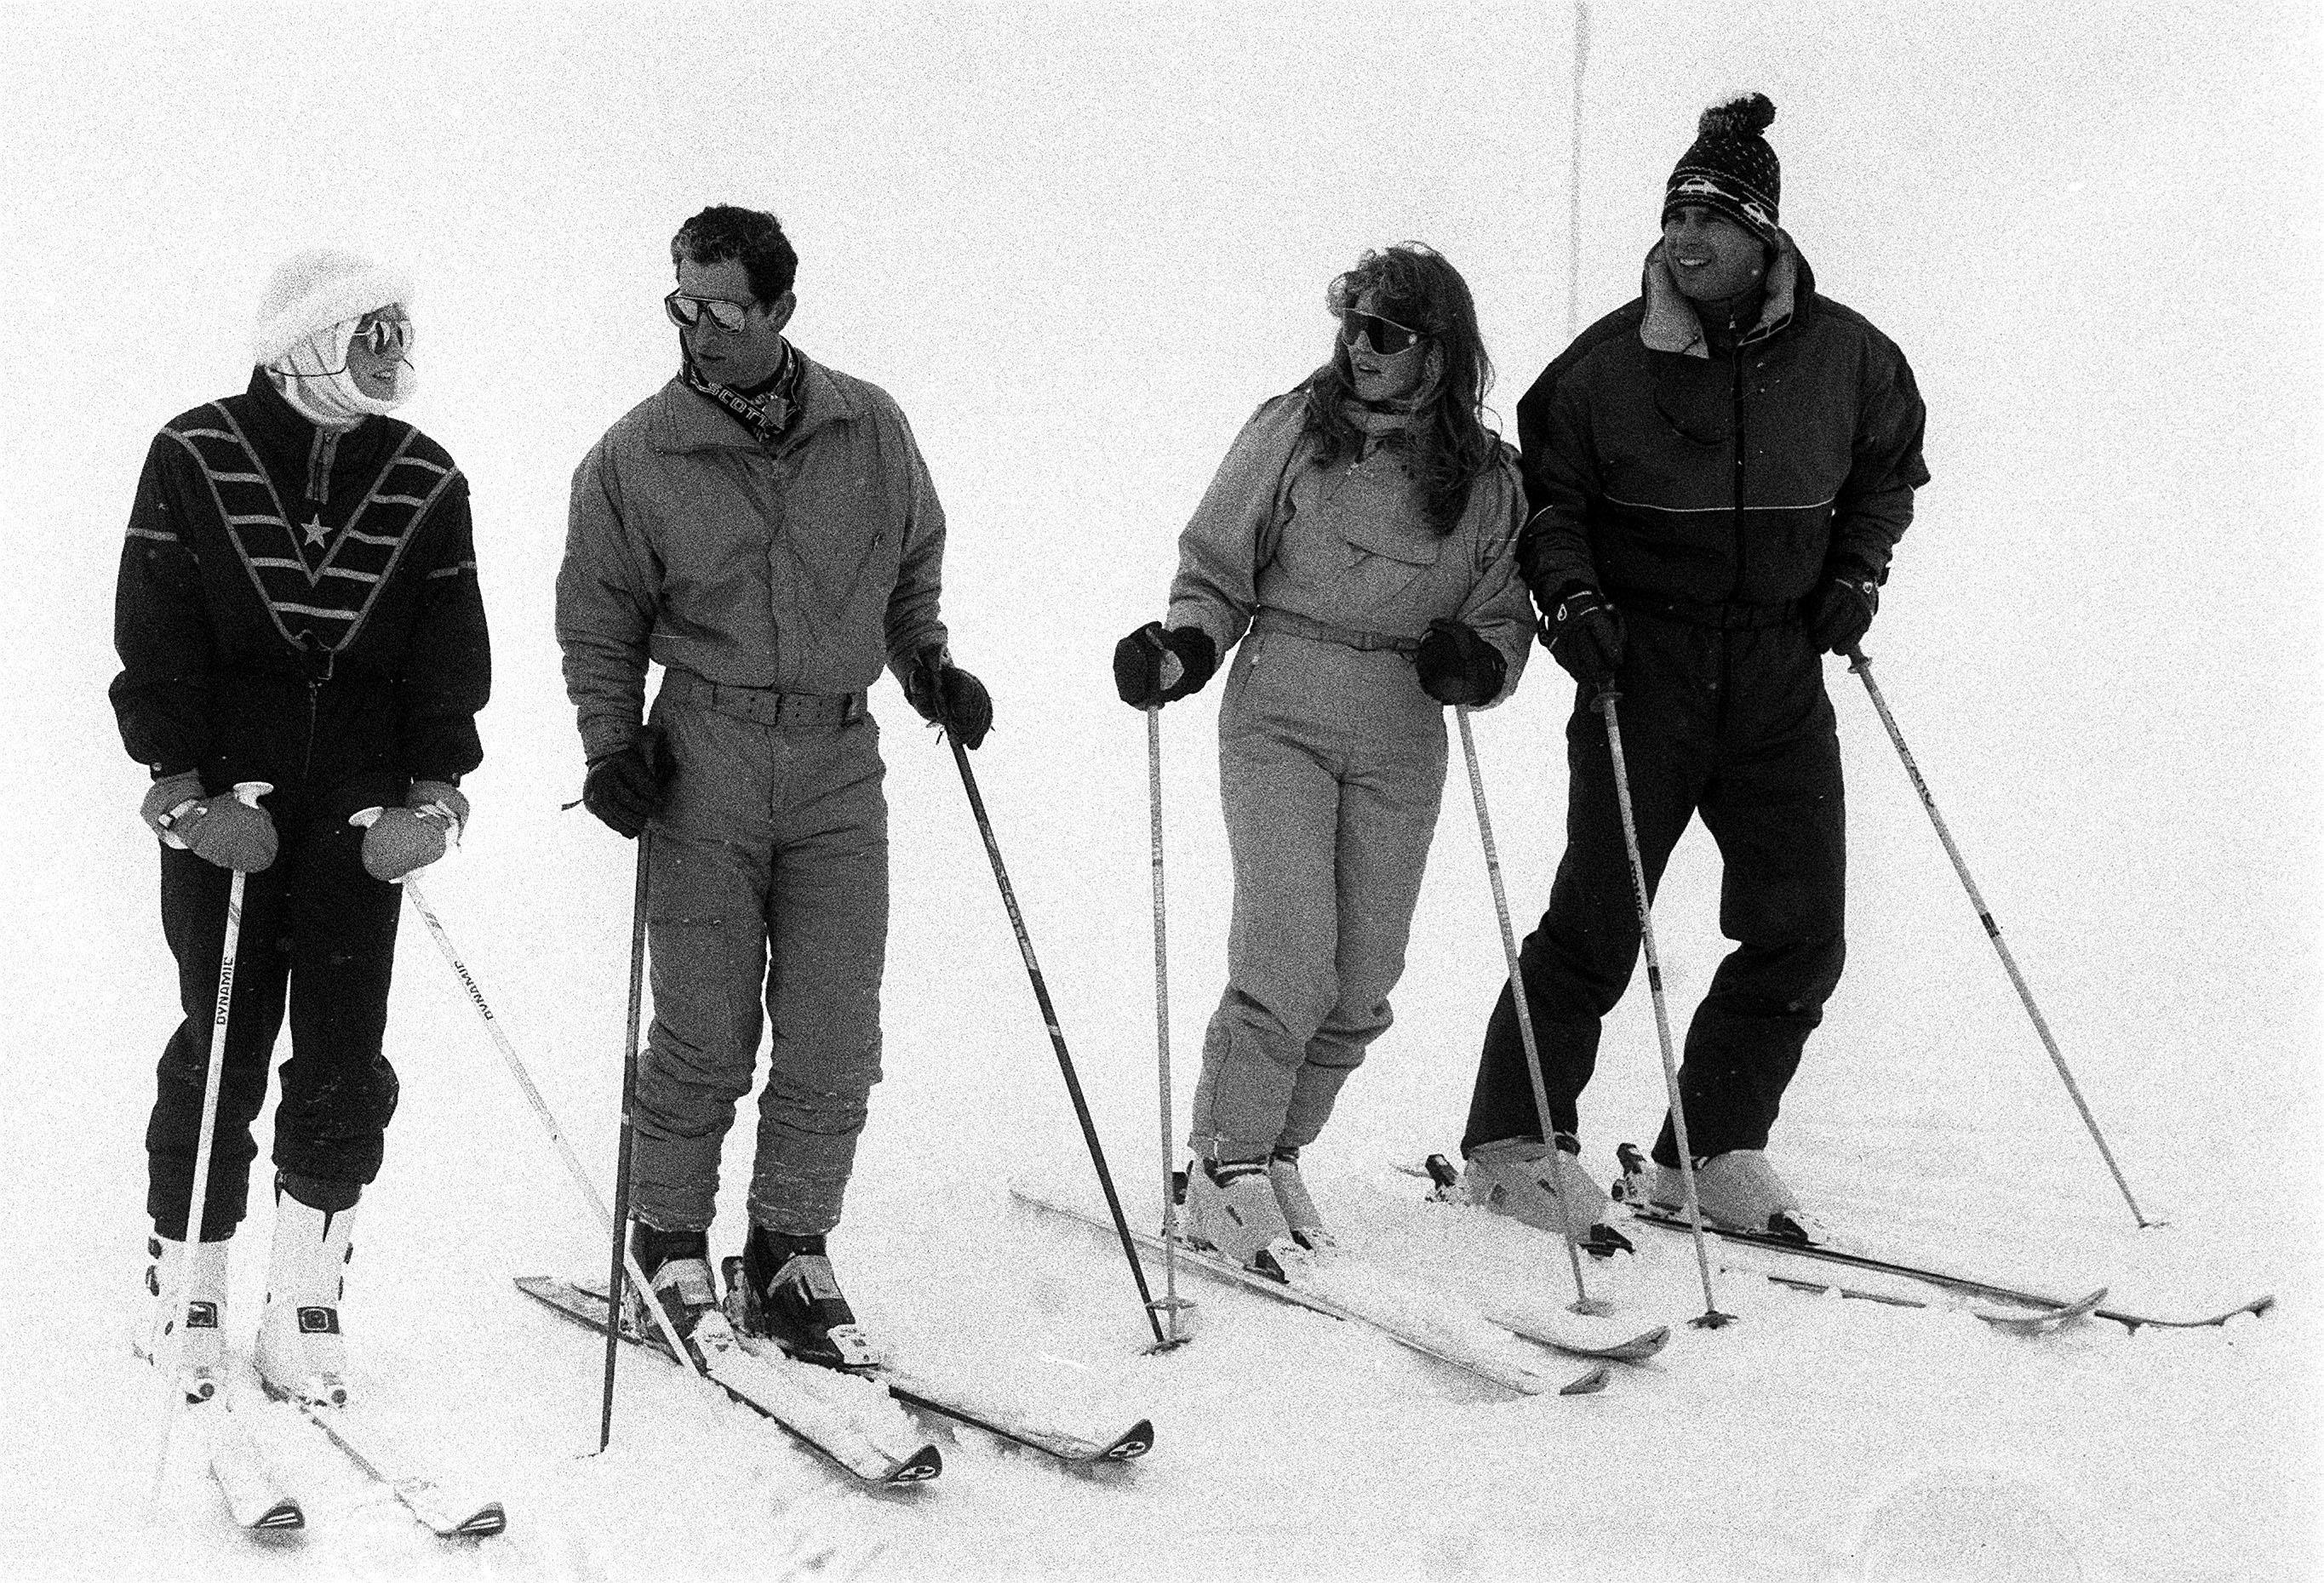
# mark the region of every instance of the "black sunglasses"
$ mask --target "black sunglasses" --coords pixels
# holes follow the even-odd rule
[[[1368,343],[1373,351],[1384,355],[1394,355],[1408,349],[1424,337],[1422,333],[1376,315],[1351,310],[1344,315],[1343,339],[1351,347],[1361,342]]]
[[[666,311],[671,322],[682,328],[692,328],[706,312],[718,327],[729,333],[739,332],[744,326],[749,305],[688,295],[679,290],[674,290],[664,299]]]

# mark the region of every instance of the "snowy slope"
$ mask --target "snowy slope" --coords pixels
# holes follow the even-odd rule
[[[1010,1209],[1005,1183],[1094,1184],[949,757],[883,683],[897,922],[886,987],[888,1068],[835,1255],[856,1306],[909,1350],[1008,1376],[1102,1414],[1152,1414],[1155,1453],[1136,1468],[1080,1475],[941,1430],[948,1472],[927,1488],[881,1498],[846,1488],[758,1421],[642,1356],[626,1359],[613,1450],[595,1458],[598,1349],[511,1288],[515,1275],[595,1275],[603,1247],[530,1110],[415,919],[406,927],[390,1037],[405,1087],[384,1175],[364,1204],[346,1311],[358,1378],[508,1505],[506,1535],[446,1545],[328,1464],[302,1537],[254,1544],[180,1456],[157,1527],[135,1523],[151,1473],[157,1401],[128,1355],[151,1067],[173,1016],[134,767],[120,756],[103,694],[119,528],[144,444],[171,414],[244,377],[236,340],[264,268],[311,241],[351,241],[410,261],[427,284],[410,415],[472,474],[499,666],[468,851],[428,878],[432,902],[601,1183],[611,1177],[632,852],[581,814],[549,598],[571,464],[670,356],[658,302],[674,224],[704,201],[763,202],[796,234],[803,345],[894,392],[916,428],[953,523],[945,612],[1001,723],[975,768],[1125,1193],[1151,1219],[1159,1169],[1142,722],[1112,701],[1107,650],[1159,608],[1176,532],[1238,423],[1323,354],[1322,284],[1367,244],[1417,235],[1462,265],[1515,397],[1564,339],[1571,17],[1563,7],[31,10],[0,60],[0,499],[15,571],[0,943],[14,990],[0,1102],[21,1346],[0,1376],[0,1571],[11,1577],[2302,1578],[2317,1566],[2317,235],[2279,175],[2314,159],[2315,43],[2301,9],[2089,5],[2044,23],[1987,7],[1593,7],[1582,150],[1584,318],[1632,291],[1667,167],[1698,107],[1760,86],[1778,104],[1786,217],[1828,290],[1888,329],[1912,356],[1932,410],[1934,481],[1868,642],[1884,687],[2144,1208],[2167,1229],[2133,1229],[1853,679],[1831,674],[1852,787],[1850,971],[1812,1047],[1777,1137],[1785,1171],[1857,1233],[2122,1302],[2219,1306],[2275,1291],[2280,1306],[2218,1331],[2098,1325],[2035,1341],[1949,1313],[1819,1298],[1720,1274],[1716,1333],[1682,1330],[1668,1352],[1589,1399],[1500,1401],[1352,1328],[1226,1291],[1199,1290],[1209,1326],[1190,1348],[1143,1353],[1144,1325],[1118,1250],[1083,1229]],[[1397,1026],[1351,1085],[1309,1177],[1344,1235],[1425,1267],[1447,1291],[1560,1301],[1565,1262],[1515,1227],[1428,1204],[1394,1164],[1455,1142],[1500,951],[1465,790],[1454,782],[1416,924]],[[1177,1118],[1217,986],[1227,901],[1207,695],[1165,718]],[[1522,926],[1546,897],[1565,791],[1557,732],[1570,695],[1545,657],[1513,703],[1476,723],[1505,872]],[[1642,986],[1611,1021],[1584,1108],[1591,1164],[1653,1129],[1662,1083]],[[1657,928],[1683,1019],[1724,950],[1700,833],[1665,880]],[[1643,1324],[1700,1309],[1683,1247],[1653,1243],[1592,1284]],[[260,1302],[263,1212],[235,1269],[235,1323]],[[747,1160],[730,1150],[726,1195],[738,1222]]]

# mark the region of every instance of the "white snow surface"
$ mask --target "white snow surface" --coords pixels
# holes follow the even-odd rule
[[[398,966],[390,1049],[404,1083],[385,1168],[364,1201],[345,1310],[355,1377],[448,1466],[505,1501],[508,1532],[440,1542],[318,1452],[302,1534],[255,1543],[225,1520],[182,1444],[143,1523],[159,1397],[132,1357],[152,1064],[175,1017],[140,775],[120,752],[105,689],[113,571],[137,466],[173,413],[241,386],[250,308],[271,262],[294,246],[353,244],[408,264],[420,281],[418,399],[405,410],[462,460],[496,635],[466,850],[428,876],[429,896],[567,1135],[602,1185],[612,1177],[632,852],[579,811],[581,769],[549,631],[569,470],[670,368],[666,237],[713,200],[773,207],[803,254],[798,343],[894,392],[927,452],[952,521],[945,612],[1000,720],[976,769],[1077,1067],[1132,1212],[1150,1222],[1160,1169],[1143,722],[1113,700],[1107,654],[1119,633],[1160,612],[1177,530],[1247,411],[1323,355],[1323,286],[1366,246],[1416,236],[1465,271],[1515,400],[1566,336],[1572,14],[1562,5],[254,7],[14,10],[0,65],[0,510],[14,555],[5,593],[4,908],[12,994],[0,1063],[15,1354],[0,1376],[0,1573],[14,1578],[2300,1578],[2316,1575],[2318,782],[2313,21],[2298,5],[1601,4],[1591,10],[1582,149],[1581,315],[1632,295],[1665,176],[1702,106],[1738,83],[1778,105],[1784,213],[1825,290],[1891,332],[1914,360],[1932,414],[1927,487],[1868,642],[1877,675],[2154,1229],[2139,1231],[2074,1115],[1857,683],[1831,670],[1851,781],[1849,973],[1793,1086],[1776,1157],[1828,1219],[1874,1244],[2164,1311],[2279,1295],[2274,1311],[2218,1329],[2126,1332],[2103,1321],[2022,1340],[1961,1314],[1819,1297],[1717,1274],[1721,1308],[1599,1395],[1501,1400],[1357,1327],[1189,1280],[1206,1327],[1191,1346],[1155,1357],[1120,1251],[1089,1230],[1010,1209],[1005,1183],[1029,1173],[1094,1199],[1092,1169],[948,754],[883,683],[896,921],[885,982],[888,1060],[835,1258],[859,1311],[907,1351],[1103,1421],[1151,1415],[1154,1453],[1134,1468],[1076,1474],[970,1431],[925,1425],[948,1469],[939,1484],[892,1496],[846,1481],[734,1405],[641,1354],[624,1358],[613,1447],[595,1457],[599,1350],[510,1280],[530,1272],[595,1275],[603,1243],[537,1120],[414,916]],[[1341,1234],[1425,1271],[1452,1299],[1555,1304],[1572,1296],[1563,1258],[1534,1234],[1472,1210],[1425,1203],[1397,1164],[1457,1143],[1484,1013],[1503,968],[1475,825],[1456,759],[1396,1022],[1351,1085],[1307,1173]],[[1173,1056],[1182,1131],[1229,903],[1206,694],[1165,716]],[[1520,695],[1477,719],[1499,851],[1521,931],[1544,902],[1560,849],[1570,695],[1537,657]],[[1642,973],[1582,1108],[1590,1164],[1653,1132],[1662,1084]],[[1656,915],[1674,1015],[1682,1025],[1723,951],[1714,853],[1698,827],[1674,861]],[[1637,1257],[1587,1274],[1639,1326],[1702,1307],[1683,1244],[1649,1239]],[[246,1227],[234,1271],[233,1334],[255,1322],[268,1215]],[[731,1148],[720,1235],[738,1242],[747,1146]],[[279,1409],[264,1426],[286,1449],[312,1433]]]

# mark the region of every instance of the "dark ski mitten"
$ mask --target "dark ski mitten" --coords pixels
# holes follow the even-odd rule
[[[1818,652],[1845,652],[1856,648],[1866,633],[1879,606],[1879,586],[1876,578],[1858,565],[1847,563],[1837,566],[1810,598],[1805,614],[1808,635]]]
[[[906,699],[923,718],[939,726],[971,750],[979,747],[992,725],[993,711],[990,694],[979,679],[953,662],[943,647],[934,645],[921,650],[905,682]]]
[[[1113,670],[1118,693],[1125,703],[1140,709],[1173,702],[1199,691],[1216,670],[1216,648],[1208,631],[1199,627],[1166,628],[1158,621],[1148,623],[1120,640],[1114,651]],[[1180,673],[1175,680],[1165,681],[1167,659],[1176,658]]]
[[[1436,702],[1455,705],[1475,705],[1488,703],[1499,695],[1508,674],[1505,658],[1472,628],[1457,621],[1442,618],[1433,621],[1415,656],[1422,688]]]
[[[583,801],[588,810],[619,835],[632,840],[642,833],[657,811],[674,770],[658,732],[650,729],[627,746],[590,763],[583,789]]]
[[[1624,651],[1626,630],[1619,612],[1597,588],[1582,583],[1569,583],[1560,593],[1558,601],[1542,626],[1542,640],[1563,668],[1584,686],[1601,686],[1614,680]]]

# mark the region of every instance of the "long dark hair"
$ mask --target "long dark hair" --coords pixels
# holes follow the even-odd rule
[[[1420,393],[1425,404],[1408,430],[1409,466],[1423,487],[1428,522],[1440,536],[1452,532],[1466,509],[1472,484],[1494,462],[1499,438],[1483,426],[1481,406],[1495,375],[1481,340],[1472,295],[1458,271],[1436,251],[1415,241],[1365,253],[1355,268],[1333,279],[1325,299],[1333,314],[1344,317],[1369,291],[1379,314],[1427,336],[1435,373]],[[1346,345],[1336,335],[1331,362],[1309,378],[1306,432],[1317,437],[1323,465],[1360,449],[1362,432],[1349,413],[1357,401]]]

